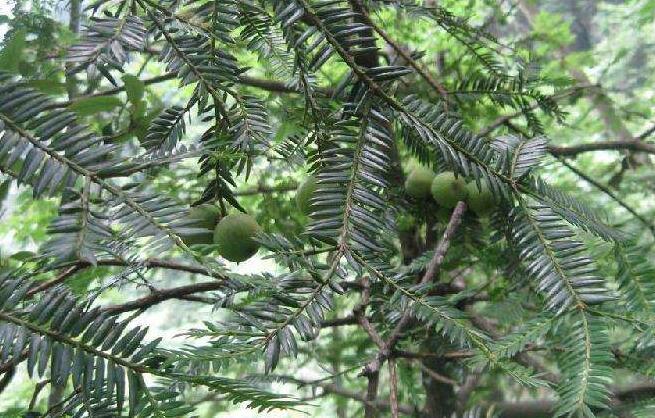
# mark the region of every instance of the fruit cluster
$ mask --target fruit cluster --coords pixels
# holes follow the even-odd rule
[[[474,181],[466,182],[464,178],[449,171],[442,172],[436,175],[430,169],[420,166],[410,172],[406,179],[405,186],[405,191],[407,195],[415,199],[427,199],[431,198],[444,209],[453,209],[459,201],[465,201],[470,209],[479,216],[486,216],[496,207],[496,200],[486,181],[482,181],[479,185]]]
[[[253,256],[259,250],[259,244],[254,238],[261,232],[261,228],[252,216],[242,213],[231,214],[221,218],[219,209],[215,205],[205,204],[192,208],[184,225],[188,227],[180,232],[180,236],[186,245],[207,244],[217,244],[219,254],[229,261],[242,262]],[[418,166],[408,175],[405,184],[405,193],[415,199],[434,199],[439,206],[436,216],[442,220],[447,220],[451,209],[460,201],[466,201],[470,209],[479,216],[486,216],[495,208],[496,201],[486,182],[481,182],[479,187],[475,181],[466,182],[463,177],[456,175],[452,172],[442,172],[436,175],[430,169]],[[313,176],[309,176],[298,188],[296,195],[296,203],[299,210],[308,216],[312,210],[311,199],[317,188],[317,182]],[[406,223],[401,216],[397,221],[399,230],[413,226],[408,214]]]

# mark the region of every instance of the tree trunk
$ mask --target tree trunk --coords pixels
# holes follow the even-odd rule
[[[457,397],[453,385],[437,380],[436,376],[448,377],[451,371],[448,363],[438,358],[427,358],[420,361],[424,369],[422,372],[422,382],[426,396],[425,403],[422,412],[422,417],[427,418],[450,418],[457,409]],[[429,352],[435,352],[450,344],[440,335],[436,335],[431,339],[431,343],[423,349]]]

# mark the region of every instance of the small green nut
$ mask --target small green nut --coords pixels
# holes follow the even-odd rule
[[[434,176],[433,171],[425,167],[419,166],[412,170],[407,177],[405,183],[405,191],[410,196],[417,199],[424,199],[430,197],[430,189]]]
[[[296,195],[296,203],[298,208],[303,214],[308,215],[312,212],[312,204],[311,200],[314,194],[318,187],[315,177],[310,176],[298,187]]]
[[[203,204],[198,206],[191,208],[187,217],[184,223],[184,227],[194,230],[180,234],[180,237],[186,245],[205,244],[209,244],[213,243],[213,231],[220,218],[220,212],[219,208],[211,204]]]
[[[396,225],[398,232],[410,232],[414,228],[416,224],[416,220],[414,216],[410,214],[402,214],[397,217],[396,221]]]
[[[219,254],[229,261],[236,262],[242,262],[253,256],[259,250],[259,243],[254,240],[255,236],[260,233],[262,229],[253,217],[249,215],[241,213],[227,215],[217,225],[214,232],[214,243],[218,245],[218,250]]]
[[[459,201],[465,200],[467,193],[466,183],[462,177],[456,177],[453,172],[444,172],[435,176],[435,177],[431,185],[431,192],[434,199],[440,206],[453,209]]]
[[[467,200],[468,208],[481,217],[488,215],[495,209],[497,202],[487,182],[482,180],[481,184],[481,188],[479,189],[475,181],[472,181],[467,184],[467,192],[468,190]]]

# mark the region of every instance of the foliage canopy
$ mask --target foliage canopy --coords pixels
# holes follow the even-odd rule
[[[33,222],[33,234],[17,221],[8,221],[0,277],[0,393],[29,380],[29,396],[4,413],[18,416],[163,417],[210,415],[242,404],[260,410],[306,411],[318,417],[317,400],[335,409],[328,416],[514,417],[519,416],[625,417],[654,416],[655,386],[647,381],[653,370],[655,278],[651,257],[655,231],[648,199],[635,199],[650,183],[653,88],[652,39],[633,37],[629,46],[607,58],[595,52],[592,37],[608,40],[612,22],[628,10],[637,30],[652,34],[654,1],[601,2],[588,11],[595,2],[531,2],[364,0],[72,0],[15,2],[0,57],[0,190],[12,216]],[[178,328],[173,342],[146,327],[149,311],[164,303],[199,313],[195,324]],[[211,236],[215,216],[245,219],[248,212],[248,232],[241,223],[214,244],[187,238]],[[405,191],[406,175],[414,170],[433,170],[432,195]],[[642,78],[618,71],[636,65],[644,66]],[[19,246],[27,233],[34,242],[28,253]],[[236,235],[248,241],[248,248],[234,248]],[[204,204],[210,218],[189,213]],[[258,255],[240,266],[228,261],[249,258],[260,247]],[[626,92],[611,91],[614,79]],[[306,182],[296,206],[296,188]]]

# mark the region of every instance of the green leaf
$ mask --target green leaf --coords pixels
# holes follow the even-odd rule
[[[117,107],[122,105],[122,101],[115,97],[109,97],[102,96],[98,97],[91,97],[78,100],[69,106],[69,110],[76,112],[80,116],[88,116],[102,112],[107,112],[112,110]]]
[[[31,259],[37,255],[33,252],[29,251],[20,251],[11,255],[10,258],[19,261],[25,261]]]
[[[144,95],[145,89],[145,85],[138,77],[128,74],[122,75],[122,79],[128,99],[134,106],[138,106],[138,105],[142,100]]]
[[[53,79],[38,79],[36,80],[31,80],[26,83],[26,85],[47,94],[51,94],[54,95],[58,94],[62,94],[66,92],[66,88],[65,84]]]
[[[19,66],[26,44],[26,34],[25,30],[19,30],[14,32],[10,38],[5,41],[3,49],[0,52],[0,70],[4,70],[13,73],[18,73]]]

